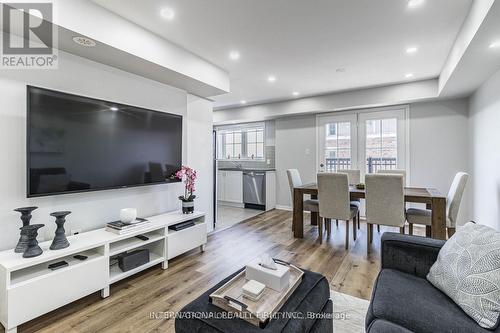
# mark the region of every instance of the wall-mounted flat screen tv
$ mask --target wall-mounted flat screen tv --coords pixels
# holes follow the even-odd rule
[[[27,86],[27,196],[31,197],[157,184],[177,182],[172,176],[182,165],[182,116],[86,97],[31,86]]]

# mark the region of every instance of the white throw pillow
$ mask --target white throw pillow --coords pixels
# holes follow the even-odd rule
[[[499,324],[500,306],[500,233],[489,227],[469,222],[455,233],[445,244],[440,251],[437,260],[431,268],[427,278],[433,285],[447,295],[483,328],[494,329]]]

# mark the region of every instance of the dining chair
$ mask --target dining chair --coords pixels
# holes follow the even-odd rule
[[[349,221],[353,219],[353,239],[356,240],[356,219],[358,211],[357,207],[350,205],[350,197],[348,179],[347,174],[333,173],[318,173],[317,177],[319,204],[319,209],[320,223],[319,228],[322,230],[323,219],[324,220],[327,228],[327,235],[330,236],[331,232],[331,220],[333,219],[346,221],[345,242],[345,248],[349,249]],[[322,242],[322,231],[320,232],[319,236],[321,245]]]
[[[389,174],[402,175],[403,177],[403,183],[405,187],[406,185],[406,170],[402,169],[393,169],[391,170],[377,170],[377,172],[375,173],[382,174]]]
[[[294,203],[294,187],[298,187],[303,185],[299,171],[296,169],[286,169],[290,190],[291,194],[292,206]],[[303,210],[311,213],[311,224],[318,224],[319,220],[318,212],[319,212],[318,199],[307,199],[303,201]],[[292,232],[294,229],[293,222],[292,224]]]
[[[340,173],[347,174],[348,178],[348,184],[352,186],[356,185],[360,183],[361,183],[361,174],[360,170],[350,169],[347,169],[343,170],[338,170],[337,173]],[[361,203],[360,199],[355,199],[357,200],[351,200],[350,204],[357,207],[358,211],[357,220],[357,228],[359,231],[360,227],[360,219]],[[338,228],[338,219],[336,222]]]
[[[373,225],[380,225],[400,228],[400,233],[404,234],[405,216],[405,205],[403,179],[403,175],[389,174],[367,174],[365,179],[366,187],[366,208],[367,230],[367,253],[370,253],[370,245],[373,240]]]
[[[469,175],[464,172],[458,172],[455,176],[447,196],[446,203],[446,223],[448,238],[452,236],[455,233],[458,214]],[[426,227],[430,227],[432,223],[432,210],[426,209],[409,208],[406,212],[406,218],[410,226],[410,233],[413,233],[413,224],[425,225]]]

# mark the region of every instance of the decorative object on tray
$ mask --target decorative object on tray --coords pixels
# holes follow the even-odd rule
[[[183,180],[185,185],[185,192],[183,196],[179,196],[179,198],[182,202],[182,210],[183,214],[190,214],[194,212],[194,199],[197,197],[193,194],[195,191],[195,182],[197,178],[197,174],[196,170],[186,166],[182,166],[180,170],[176,172],[175,176],[179,179]]]
[[[290,274],[290,266],[288,263],[277,260],[274,264],[275,268],[269,268],[263,265],[265,261],[267,261],[266,254],[260,258],[255,259],[250,262],[246,265],[246,279],[251,280],[255,280],[278,292],[285,290],[289,286]],[[269,263],[265,264],[269,266]],[[274,261],[273,259],[270,260]]]
[[[125,208],[120,210],[120,221],[127,224],[129,223],[133,223],[137,218],[137,209],[133,208]]]
[[[38,229],[44,227],[44,224],[33,224],[35,225],[31,225],[23,226],[21,229],[25,232],[28,238],[28,242],[27,247],[23,254],[23,258],[28,258],[35,257],[40,255],[44,252],[43,251],[38,244],[37,238],[38,234]]]
[[[57,228],[55,232],[55,236],[50,247],[51,250],[57,250],[67,248],[70,244],[66,237],[65,233],[64,224],[66,221],[65,217],[72,213],[69,211],[59,211],[61,212],[56,212],[49,214],[57,219],[55,221]]]
[[[356,188],[362,190],[366,189],[365,188],[365,184],[363,183],[358,183],[360,184],[356,184]]]
[[[144,228],[148,226],[150,222],[146,219],[140,218],[136,218],[136,220],[130,223],[124,223],[121,221],[116,221],[107,223],[106,227],[106,231],[114,233],[119,235],[128,233],[143,229]]]
[[[244,286],[243,284],[242,291],[243,297],[247,298],[253,301],[257,301],[261,298],[266,287],[264,284],[254,280],[249,280]]]
[[[14,211],[21,213],[21,218],[23,225],[23,227],[29,225],[32,217],[31,213],[39,207],[23,207],[21,208],[14,209]],[[26,229],[20,228],[21,232],[20,233],[20,238],[16,246],[14,251],[17,253],[24,253],[28,245],[28,237],[26,233]]]
[[[246,266],[246,270],[242,271],[214,292],[209,296],[210,302],[222,309],[229,312],[246,321],[256,326],[263,328],[267,325],[274,314],[277,313],[300,284],[305,273],[295,266],[280,260],[274,259],[278,268],[276,271],[261,267],[259,258],[251,262],[251,268],[277,272],[281,272],[283,267],[287,269],[288,275],[287,287],[280,291],[274,289],[257,280],[258,283],[266,285],[264,289],[259,295],[257,300],[252,300],[250,296],[249,290],[258,290],[258,288],[252,288],[253,283],[248,286],[249,281],[248,272],[250,264]]]

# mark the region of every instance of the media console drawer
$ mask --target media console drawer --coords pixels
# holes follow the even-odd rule
[[[9,311],[7,320],[10,327],[15,326],[37,317],[90,294],[104,288],[107,284],[108,258],[103,256],[80,264],[62,269],[41,277],[12,286],[7,292]]]
[[[178,231],[169,230],[167,237],[167,259],[170,259],[181,254],[204,244],[207,242],[207,238],[206,223],[197,223],[196,225],[189,228]]]

